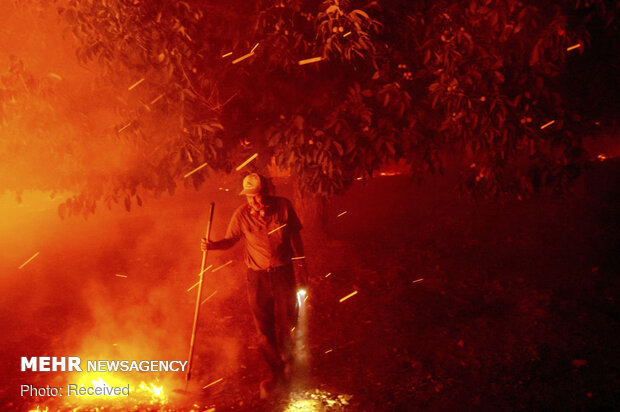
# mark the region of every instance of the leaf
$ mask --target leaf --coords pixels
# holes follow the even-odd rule
[[[352,11],[351,14],[357,14],[361,16],[367,20],[371,19],[370,18],[369,15],[365,12],[359,9],[356,9]]]
[[[386,92],[385,94],[383,103],[384,107],[388,107],[387,106],[389,102],[390,96],[389,92]]]

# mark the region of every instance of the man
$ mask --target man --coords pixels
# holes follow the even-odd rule
[[[204,237],[201,242],[202,250],[228,249],[241,239],[245,237],[245,247],[244,260],[247,266],[248,296],[259,338],[260,349],[271,372],[271,376],[260,384],[260,395],[262,399],[268,398],[275,388],[289,381],[292,366],[294,345],[293,338],[293,330],[297,323],[298,309],[296,296],[297,288],[292,258],[299,257],[295,261],[298,266],[298,279],[304,287],[307,281],[302,240],[299,233],[302,227],[290,201],[284,198],[269,195],[265,178],[253,172],[245,177],[240,195],[245,195],[247,202],[235,211],[229,223],[225,237],[218,241],[208,241]]]

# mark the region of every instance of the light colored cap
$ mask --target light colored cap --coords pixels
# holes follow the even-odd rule
[[[251,173],[246,176],[243,180],[243,190],[238,194],[243,195],[254,196],[260,193],[261,189],[262,189],[260,176],[255,173]]]

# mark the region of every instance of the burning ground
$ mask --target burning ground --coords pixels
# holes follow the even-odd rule
[[[618,228],[617,165],[614,160],[596,163],[571,194],[538,196],[524,200],[462,200],[453,192],[450,178],[430,180],[421,186],[411,184],[406,176],[385,176],[365,185],[358,183],[347,196],[334,199],[329,206],[329,233],[320,235],[306,227],[307,254],[313,277],[302,325],[305,362],[298,368],[292,394],[280,403],[264,404],[258,402],[257,387],[263,372],[245,295],[244,273],[238,248],[208,256],[213,268],[234,261],[216,272],[207,272],[195,359],[190,396],[181,396],[173,391],[184,386],[184,374],[119,373],[115,374],[19,373],[19,356],[80,356],[84,359],[186,359],[195,295],[186,291],[196,281],[201,255],[197,244],[207,220],[209,201],[217,202],[213,236],[220,237],[239,198],[214,186],[161,199],[150,199],[142,209],[130,212],[103,212],[88,219],[58,220],[54,201],[40,195],[25,196],[21,205],[5,198],[2,245],[2,330],[2,410],[87,410],[105,406],[108,410],[402,410],[611,409],[618,404],[618,366],[615,343],[618,337]],[[112,385],[130,384],[135,390],[130,399],[78,400],[19,397],[19,385],[25,382],[41,386],[100,380]],[[21,268],[17,268],[37,252],[37,256]],[[234,185],[234,178],[219,185]]]

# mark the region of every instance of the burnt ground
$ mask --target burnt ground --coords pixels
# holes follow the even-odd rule
[[[135,410],[349,410],[354,411],[453,410],[612,410],[620,408],[620,361],[617,348],[620,335],[620,267],[619,164],[614,161],[594,164],[569,194],[539,194],[527,199],[479,200],[460,199],[450,178],[431,178],[421,186],[412,185],[406,176],[380,177],[366,185],[357,185],[345,196],[331,201],[327,236],[306,233],[307,254],[313,276],[307,306],[309,364],[297,372],[299,378],[289,409],[285,401],[266,404],[257,401],[257,387],[262,371],[255,345],[251,321],[244,311],[238,311],[239,297],[225,299],[218,309],[220,315],[208,311],[204,331],[199,337],[208,349],[218,346],[209,337],[238,331],[234,338],[244,343],[237,362],[229,368],[224,382],[185,397],[172,394],[166,406],[134,405]],[[205,366],[217,350],[199,350],[196,374],[203,385],[213,380]],[[13,397],[3,407],[27,410],[33,406]],[[44,341],[51,338],[51,330],[40,330],[33,338]],[[4,347],[3,360],[10,365],[13,359]],[[359,292],[344,302],[338,300],[354,291]],[[58,407],[51,401],[40,400],[43,406]],[[11,374],[4,377],[14,383],[19,378]],[[233,316],[220,316],[226,309]],[[25,344],[23,339],[12,343]]]

